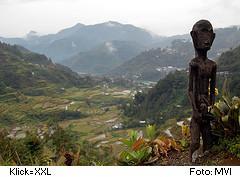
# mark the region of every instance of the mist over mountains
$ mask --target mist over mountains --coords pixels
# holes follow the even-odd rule
[[[72,86],[85,86],[89,84],[90,79],[86,80],[86,78],[81,77],[76,73],[67,67],[62,65],[53,63],[50,59],[43,55],[38,54],[30,51],[20,46],[14,45],[14,46],[3,43],[0,42],[0,63],[1,61],[0,70],[0,82],[1,88],[21,89],[28,88],[47,87],[52,84],[59,85],[59,87]]]
[[[83,73],[89,73],[97,75],[101,75],[106,73],[127,61],[138,54],[146,49],[146,46],[142,45],[139,43],[131,41],[120,41],[114,40],[116,41],[111,41],[105,42],[94,48],[90,50],[85,52],[81,52],[70,58],[59,62],[69,67],[76,71]]]
[[[169,72],[186,68],[188,62],[194,55],[191,39],[189,34],[177,35],[168,37],[164,36],[159,36],[141,28],[128,24],[123,24],[112,21],[93,25],[86,25],[79,23],[72,27],[64,29],[55,34],[40,36],[37,32],[33,31],[29,32],[25,38],[6,38],[0,37],[0,41],[12,44],[20,45],[32,51],[43,54],[49,57],[54,61],[67,66],[77,72],[98,75],[105,75],[113,77],[121,77],[142,80],[149,80],[156,81],[166,76]],[[215,59],[223,52],[240,45],[240,33],[239,26],[233,26],[231,27],[215,29],[216,35],[216,39],[208,56]]]
[[[108,41],[116,40],[123,41],[134,41],[138,43],[143,45],[150,46],[159,40],[160,37],[151,34],[145,30],[128,24],[121,24],[117,22],[109,21],[109,22],[93,25],[85,25],[79,23],[72,27],[62,30],[55,34],[43,35],[45,36],[32,35],[31,36],[32,32],[25,37],[27,38],[1,38],[2,41],[8,43],[21,45],[35,52],[42,53],[50,57],[56,62],[70,57],[80,52],[88,51]]]
[[[127,62],[109,72],[109,75],[114,76],[121,76],[127,78],[142,80],[146,80],[157,81],[162,78],[166,76],[169,72],[177,70],[181,70],[187,67],[189,62],[194,56],[194,49],[192,43],[190,39],[190,35],[184,35],[180,36],[176,36],[180,39],[176,39],[171,36],[169,40],[165,40],[172,43],[166,47],[162,48],[152,49],[141,53]],[[238,26],[234,26],[232,27],[215,29],[216,38],[210,51],[209,52],[209,58],[216,59],[224,52],[236,47],[240,44],[240,31]]]

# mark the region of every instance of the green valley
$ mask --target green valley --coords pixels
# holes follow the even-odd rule
[[[128,80],[84,76],[80,76],[66,67],[54,63],[45,56],[33,53],[19,46],[11,46],[1,42],[0,49],[0,58],[1,62],[0,71],[0,139],[1,146],[0,165],[110,165],[118,165],[122,163],[126,165],[146,163],[155,165],[164,164],[176,164],[167,158],[160,158],[157,154],[146,161],[150,154],[143,149],[135,152],[140,143],[143,148],[154,144],[171,142],[172,148],[165,150],[172,156],[187,156],[186,148],[189,140],[182,135],[181,130],[183,121],[188,122],[191,112],[186,95],[187,83],[187,70],[179,71],[169,74],[155,85],[151,83],[132,82]],[[230,81],[229,89],[233,95],[239,96],[239,91],[234,83],[238,83],[238,74],[237,69],[234,76],[231,69],[233,61],[238,63],[238,48],[222,54],[219,59],[218,86],[220,94],[217,99],[222,96],[221,86],[226,77]],[[128,162],[128,154],[136,153],[140,156],[134,157],[133,162]],[[127,142],[130,135],[133,144],[127,148],[123,144]],[[229,146],[228,156],[230,151],[238,155],[238,149],[231,150],[232,146]],[[220,164],[224,162],[216,160],[210,163],[214,164]],[[182,162],[175,162],[189,165],[185,157]],[[142,138],[151,135],[153,143],[147,138]],[[148,126],[155,124],[156,130]],[[235,147],[237,140],[230,143]],[[227,66],[227,60],[232,61]],[[202,163],[207,164],[206,159]],[[224,151],[220,149],[215,152]]]

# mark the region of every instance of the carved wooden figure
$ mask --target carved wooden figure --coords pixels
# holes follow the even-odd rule
[[[211,47],[215,37],[215,33],[213,32],[213,28],[210,22],[206,20],[201,20],[195,23],[190,34],[192,38],[195,50],[195,58],[193,58],[189,64],[189,82],[188,93],[189,97],[192,107],[193,112],[191,121],[190,126],[191,137],[190,154],[190,161],[192,161],[192,155],[200,146],[200,136],[202,136],[203,144],[203,151],[208,150],[212,145],[212,139],[210,121],[207,116],[208,112],[208,107],[214,104],[215,100],[216,73],[217,66],[215,62],[207,58],[207,53]]]

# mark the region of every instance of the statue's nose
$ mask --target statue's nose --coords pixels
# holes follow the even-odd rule
[[[210,45],[210,42],[209,41],[205,41],[204,44],[206,45]]]

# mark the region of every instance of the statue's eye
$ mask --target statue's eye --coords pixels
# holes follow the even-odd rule
[[[209,29],[203,28],[202,27],[201,32],[209,32]]]

